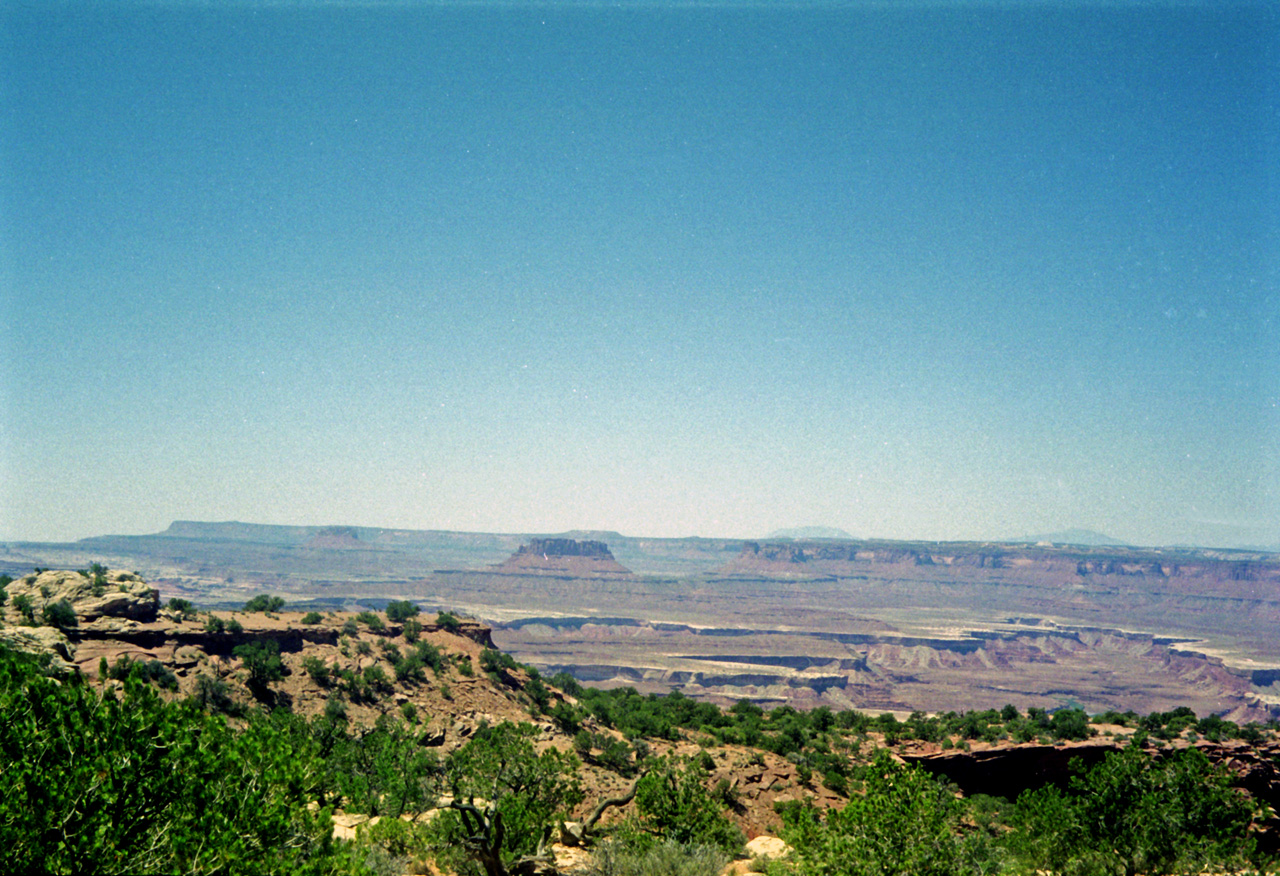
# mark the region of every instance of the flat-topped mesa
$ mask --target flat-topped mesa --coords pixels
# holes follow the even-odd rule
[[[588,540],[581,541],[567,538],[534,538],[527,544],[523,545],[507,560],[494,568],[498,572],[566,575],[576,577],[613,576],[632,575],[631,571],[617,562],[605,542]]]
[[[811,574],[821,574],[807,567],[814,557],[812,552],[806,550],[806,545],[794,542],[774,543],[744,542],[740,554],[718,570],[718,574],[733,575],[774,575],[786,577],[807,577]]]
[[[323,528],[303,546],[313,548],[340,549],[362,548],[367,546],[360,541],[357,531],[354,527],[346,526],[332,526]]]
[[[579,541],[567,538],[534,538],[527,545],[523,545],[516,551],[516,557],[523,554],[540,555],[546,558],[553,557],[602,557],[610,560],[614,559],[606,543],[599,541]]]

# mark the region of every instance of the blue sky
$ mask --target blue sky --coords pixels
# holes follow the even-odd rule
[[[0,539],[56,539],[162,530],[172,518],[501,531],[619,530],[632,536],[756,536],[783,526],[835,525],[863,537],[969,539],[1084,527],[1141,544],[1280,545],[1280,16],[1270,4],[843,3],[223,4],[169,3],[8,4],[3,8],[0,242],[5,361],[0,370]]]

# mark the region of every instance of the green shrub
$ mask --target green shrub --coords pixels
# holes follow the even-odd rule
[[[407,643],[412,644],[418,642],[423,628],[421,623],[415,619],[410,618],[404,622],[403,629],[403,635]]]
[[[550,748],[539,752],[534,743],[539,733],[532,725],[504,723],[492,726],[482,725],[468,742],[450,755],[445,766],[445,781],[452,790],[455,806],[433,819],[427,832],[441,868],[457,871],[485,858],[506,869],[520,857],[534,854],[547,832],[584,798],[577,775],[579,764],[575,756]],[[457,805],[469,800],[476,800],[471,808]]]
[[[1256,856],[1249,829],[1254,813],[1251,804],[1234,789],[1225,770],[1213,766],[1199,749],[1192,748],[1155,758],[1132,745],[1107,757],[1088,771],[1078,768],[1066,791],[1050,786],[1022,794],[1016,803],[1010,846],[1026,866],[1058,872],[1079,871],[1159,874],[1203,871],[1220,867],[1237,868]]]
[[[421,658],[415,653],[398,661],[393,664],[396,679],[403,683],[426,682],[424,664]]]
[[[30,598],[27,594],[20,594],[13,599],[13,606],[21,615],[25,624],[31,626],[35,626],[34,606]]]
[[[88,572],[88,576],[91,580],[91,592],[94,597],[101,597],[105,592],[107,567],[101,563],[95,562],[90,565]]]
[[[1095,732],[1089,726],[1088,718],[1084,711],[1078,708],[1060,709],[1053,714],[1050,725],[1050,732],[1055,739],[1066,740],[1084,740]]]
[[[480,655],[480,664],[483,671],[495,677],[505,676],[507,672],[515,670],[519,667],[518,662],[509,654],[495,649],[485,648]]]
[[[284,665],[279,655],[279,644],[274,638],[239,644],[232,651],[233,655],[239,657],[248,673],[247,685],[262,692],[270,684],[283,678],[284,674]]]
[[[64,598],[56,602],[45,605],[42,611],[42,619],[45,624],[61,628],[68,628],[77,626],[78,620],[74,609],[69,601]]]
[[[385,610],[387,618],[392,622],[397,623],[405,621],[419,614],[420,610],[419,606],[407,600],[389,602]]]
[[[562,700],[557,700],[547,712],[548,717],[564,732],[571,735],[578,733],[581,726],[582,714],[579,709]]]
[[[227,624],[223,619],[212,614],[209,614],[204,627],[205,633],[218,634],[226,632],[227,628]]]
[[[142,661],[134,661],[126,655],[120,655],[113,666],[107,667],[105,657],[99,660],[99,676],[119,680],[131,679],[146,683],[154,683],[165,689],[174,690],[178,688],[177,678],[172,671],[158,660]]]
[[[314,625],[321,623],[323,619],[322,615],[315,611],[309,611],[301,619],[301,624]]]
[[[347,722],[348,718],[345,707],[340,694],[336,693],[330,695],[326,701],[322,718],[331,724],[342,724]]]
[[[392,683],[380,665],[375,664],[366,668],[362,674],[362,679],[365,685],[372,691],[388,694],[394,691]]]
[[[709,844],[733,855],[742,849],[744,839],[740,831],[725,815],[723,806],[706,787],[707,773],[697,761],[681,761],[671,757],[656,762],[637,782],[635,804],[641,834],[685,844]]]
[[[357,622],[363,623],[376,633],[385,630],[385,624],[379,615],[373,612],[365,610],[357,614],[355,618]]]
[[[529,679],[524,688],[525,694],[530,698],[535,714],[545,713],[549,709],[551,702],[550,692],[540,678],[535,676]]]
[[[135,663],[131,670],[130,674],[149,683],[154,683],[165,689],[173,691],[178,689],[178,682],[176,677],[170,669],[158,660],[147,661]]]
[[[272,613],[280,611],[285,606],[285,600],[282,598],[265,594],[259,594],[247,601],[244,607],[244,611],[249,612],[261,612]]]
[[[223,680],[204,674],[200,674],[196,678],[194,699],[202,708],[211,712],[223,713],[231,715],[239,715],[243,711],[231,697],[229,687]]]
[[[956,834],[962,809],[946,788],[917,766],[903,767],[892,760],[887,752],[881,749],[862,774],[865,795],[853,795],[843,809],[828,811],[824,816],[811,808],[797,804],[783,809],[784,838],[798,852],[797,872],[803,876],[838,872],[850,876],[946,876],[971,870],[964,866],[963,847]]]
[[[842,774],[834,770],[830,770],[823,774],[822,784],[835,793],[847,797],[849,793],[847,777]]]
[[[328,686],[331,680],[329,666],[316,656],[308,656],[304,658],[302,663],[304,671],[318,684],[322,686]]]
[[[583,689],[580,683],[571,675],[567,672],[561,671],[550,677],[549,682],[554,686],[558,688],[565,693],[574,697],[579,697],[583,694]]]
[[[278,716],[252,713],[239,730],[193,701],[164,702],[149,685],[130,677],[119,694],[101,695],[71,675],[60,683],[46,676],[37,661],[0,648],[0,714],[7,717],[0,742],[0,840],[6,873],[220,872],[347,873],[356,871],[342,846],[332,842],[333,825],[327,810],[310,811],[320,789],[319,749],[295,723]]]
[[[455,633],[461,628],[461,622],[457,616],[450,612],[446,611],[442,611],[437,614],[436,624],[442,629],[448,632]]]
[[[599,876],[704,876],[721,873],[732,857],[714,844],[684,843],[669,839],[650,844],[637,845],[620,838],[612,838],[600,844],[592,853],[593,872]]]
[[[178,615],[178,620],[192,620],[196,615],[196,606],[191,605],[191,599],[181,599],[177,597],[173,597],[165,607],[176,615]]]

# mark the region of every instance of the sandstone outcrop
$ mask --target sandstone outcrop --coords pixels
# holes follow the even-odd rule
[[[50,656],[52,666],[59,671],[69,671],[74,667],[73,660],[75,649],[65,634],[57,628],[45,626],[35,627],[6,627],[0,630],[0,642],[15,650],[35,654],[46,654]]]
[[[133,572],[114,570],[107,571],[98,578],[86,572],[47,570],[12,581],[7,587],[10,607],[19,596],[27,596],[38,615],[46,606],[65,599],[72,605],[80,624],[104,617],[118,618],[144,622],[155,621],[159,608],[159,593]]]
[[[0,630],[0,640],[17,650],[48,655],[55,669],[68,670],[75,665],[78,641],[83,637],[132,630],[156,620],[159,604],[158,592],[134,573],[125,571],[107,571],[94,574],[75,571],[41,571],[10,582],[6,588],[8,596],[4,610],[4,628]],[[47,609],[63,601],[70,605],[75,615],[75,623],[60,627],[43,624],[31,626],[18,607],[24,601],[30,606],[32,617],[41,622]]]

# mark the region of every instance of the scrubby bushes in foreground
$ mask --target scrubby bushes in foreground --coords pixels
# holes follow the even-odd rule
[[[165,702],[151,686],[158,680],[149,664],[121,662],[103,673],[123,681],[121,691],[98,693],[73,674],[54,680],[36,659],[0,648],[0,844],[8,871],[33,873],[186,872],[404,873],[405,857],[429,855],[460,872],[502,876],[546,847],[553,825],[583,798],[576,755],[536,745],[538,733],[529,725],[503,724],[480,728],[469,742],[442,760],[426,747],[417,726],[386,715],[371,728],[348,728],[339,678],[323,714],[307,721],[284,710],[241,709],[231,724],[225,685],[209,678],[193,699]],[[1199,872],[1268,865],[1250,840],[1258,812],[1196,749],[1152,755],[1133,745],[1074,777],[1064,788],[1045,787],[1014,800],[964,799],[917,768],[899,765],[882,751],[860,766],[857,748],[840,739],[887,722],[855,713],[770,711],[743,702],[726,712],[681,697],[653,698],[578,689],[585,705],[627,729],[633,743],[618,761],[635,779],[632,811],[605,833],[597,865],[601,876],[701,873],[740,848],[741,838],[724,814],[729,797],[709,788],[708,758],[650,758],[641,726],[656,726],[663,736],[688,721],[709,745],[718,736],[751,733],[801,766],[825,761],[850,797],[845,805],[826,813],[795,803],[781,812],[796,858],[773,869],[798,874],[1094,874]],[[329,811],[340,802],[347,809],[387,818],[354,844],[333,841]],[[454,801],[429,827],[404,824],[395,817],[439,804]],[[1153,728],[1195,727],[1194,716],[1176,711],[1145,722]],[[582,730],[578,748],[602,763],[608,753],[597,733]],[[922,716],[901,723],[932,732]],[[255,653],[269,673],[273,653]],[[1004,725],[1023,718],[1014,711],[999,716]],[[499,673],[507,668],[496,654],[488,660]]]
[[[73,674],[59,681],[45,676],[34,659],[0,648],[0,848],[4,849],[6,871],[20,873],[227,872],[349,872],[346,854],[331,842],[332,826],[326,810],[309,811],[322,771],[315,741],[287,727],[287,721],[256,712],[242,730],[233,730],[222,716],[206,712],[194,701],[164,702],[138,673],[126,674],[122,696],[92,691]]]
[[[797,849],[797,861],[789,871],[801,876],[838,873],[849,876],[947,876],[951,874],[1044,873],[1096,876],[1190,873],[1268,866],[1248,831],[1257,814],[1248,799],[1230,787],[1227,776],[1194,748],[1156,758],[1133,746],[1113,753],[1090,770],[1079,768],[1065,789],[1049,786],[1022,794],[1014,803],[963,800],[918,767],[899,765],[882,749],[869,765],[857,771],[864,789],[843,808],[823,814],[799,803],[784,809],[785,837]]]

